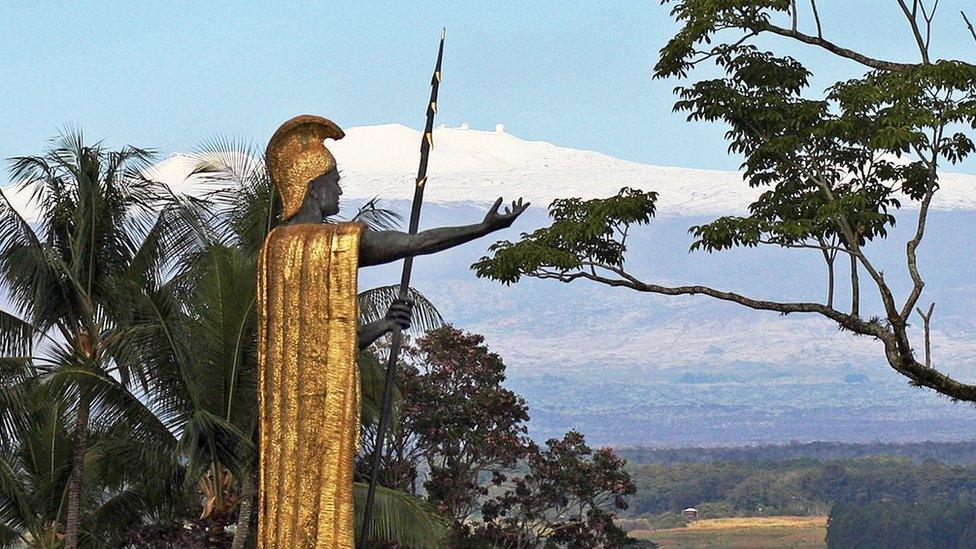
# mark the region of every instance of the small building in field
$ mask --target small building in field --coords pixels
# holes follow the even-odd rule
[[[690,519],[699,519],[699,511],[695,508],[691,507],[683,510],[682,515]]]

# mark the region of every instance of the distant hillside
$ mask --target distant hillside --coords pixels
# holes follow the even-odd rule
[[[861,458],[886,456],[906,458],[916,462],[932,459],[949,465],[968,465],[976,463],[976,440],[961,442],[865,443],[820,442],[758,445],[753,446],[725,447],[658,448],[646,447],[629,447],[616,449],[618,454],[633,464],[645,464],[708,463],[717,461],[740,462],[775,461],[809,459],[823,462]]]

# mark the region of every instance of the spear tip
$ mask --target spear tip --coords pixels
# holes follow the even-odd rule
[[[443,40],[446,38],[446,27],[442,27],[442,31],[441,34],[440,39]]]

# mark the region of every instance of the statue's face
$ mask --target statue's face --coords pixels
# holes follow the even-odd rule
[[[309,191],[306,197],[306,201],[312,201],[323,217],[335,215],[339,213],[339,198],[342,193],[339,183],[340,175],[335,167],[329,171],[322,174],[309,182]]]

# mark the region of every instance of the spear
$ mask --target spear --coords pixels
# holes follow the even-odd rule
[[[374,501],[386,432],[390,418],[391,410],[392,390],[395,384],[396,368],[402,343],[402,330],[397,326],[392,333],[392,340],[385,375],[385,383],[381,413],[373,449],[370,481],[367,496],[361,535],[362,546],[368,549],[372,526],[372,515]],[[431,92],[427,110],[426,124],[421,143],[421,154],[410,218],[409,233],[414,235],[418,232],[420,212],[423,198],[429,154],[432,146],[432,134],[434,118],[437,110],[437,99],[441,75],[441,69],[446,29],[444,27],[441,34],[436,64],[431,81]],[[414,257],[408,256],[404,260],[399,291],[399,299],[407,299]]]

